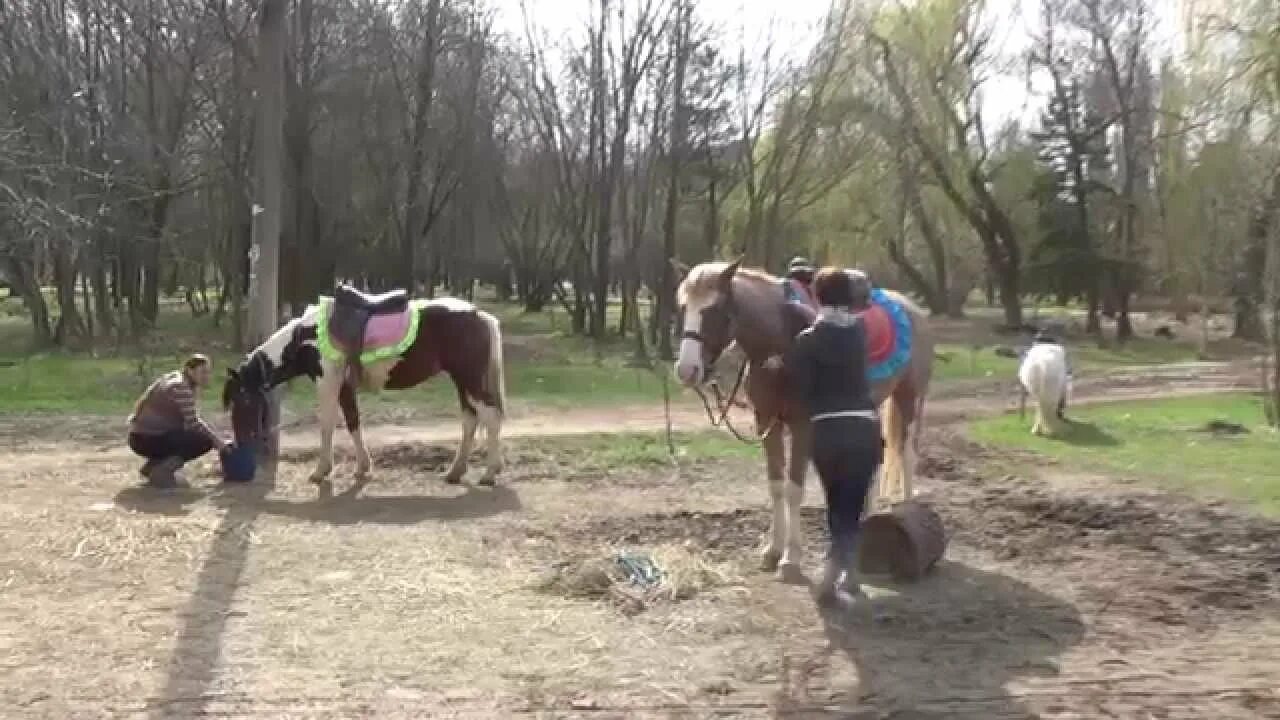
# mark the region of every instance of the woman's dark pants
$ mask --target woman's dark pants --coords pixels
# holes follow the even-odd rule
[[[854,567],[856,542],[862,514],[871,484],[883,459],[883,447],[879,422],[870,418],[853,417],[818,420],[813,425],[812,458],[821,480],[826,498],[828,522],[832,541],[829,556],[838,566],[850,570]]]

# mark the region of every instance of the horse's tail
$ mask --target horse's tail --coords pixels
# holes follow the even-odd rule
[[[1047,350],[1038,352],[1028,352],[1018,373],[1020,387],[1020,394],[1023,399],[1028,394],[1033,395],[1037,414],[1036,423],[1040,425],[1051,424],[1057,416],[1058,405],[1067,389],[1067,379],[1062,355]]]
[[[905,495],[910,489],[905,487],[906,481],[907,421],[897,399],[891,395],[883,404],[882,415],[882,430],[885,442],[884,462],[881,469],[878,496],[893,503],[910,499]]]
[[[490,342],[488,362],[484,379],[484,389],[494,400],[499,412],[505,414],[506,402],[506,396],[503,351],[503,339],[499,320],[493,315],[484,311],[477,311],[488,329]]]

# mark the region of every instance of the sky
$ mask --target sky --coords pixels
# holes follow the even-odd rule
[[[831,0],[693,0],[699,16],[722,27],[728,42],[734,47],[745,42],[748,49],[761,47],[771,30],[777,47],[800,55],[809,49],[823,18],[831,5]],[[984,124],[993,130],[1009,120],[1034,121],[1044,103],[1036,94],[1046,92],[1047,79],[1041,78],[1028,88],[1024,62],[1015,60],[1025,54],[1036,32],[1039,3],[1035,0],[989,0],[999,50],[1004,57],[1012,59],[1008,72],[991,77],[983,93]],[[598,0],[497,0],[497,23],[500,30],[519,37],[524,37],[522,2],[526,3],[531,17],[553,39],[569,33],[581,33],[591,8],[598,6]],[[1151,0],[1157,12],[1161,36],[1169,38],[1179,0]]]

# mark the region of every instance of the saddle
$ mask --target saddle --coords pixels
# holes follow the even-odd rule
[[[370,323],[379,318],[394,319],[390,316],[402,317],[409,311],[410,297],[406,290],[398,289],[379,294],[369,294],[343,283],[335,289],[331,316],[328,325],[328,332],[333,341],[342,347],[349,359],[357,360],[364,349]]]

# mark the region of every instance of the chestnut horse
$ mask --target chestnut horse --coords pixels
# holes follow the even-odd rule
[[[689,269],[676,265],[682,280],[677,290],[677,304],[683,307],[683,330],[675,372],[682,385],[700,388],[711,376],[711,368],[729,344],[735,341],[747,357],[746,395],[751,403],[764,450],[772,511],[770,530],[763,549],[762,570],[777,571],[782,580],[799,580],[803,543],[800,515],[809,455],[810,429],[808,416],[796,407],[786,386],[785,368],[775,369],[769,359],[783,354],[797,333],[815,320],[813,308],[786,301],[780,280],[760,270],[740,268],[740,263],[708,262]],[[933,339],[924,311],[904,296],[891,290],[877,289],[875,298],[892,305],[909,337],[909,358],[899,358],[878,377],[871,367],[873,400],[880,406],[886,446],[885,462],[874,493],[883,504],[911,498],[914,455],[918,451],[920,424],[934,357]],[[784,441],[783,427],[791,431],[789,462]],[[876,338],[868,337],[869,351]]]
[[[479,483],[492,485],[502,468],[501,427],[506,402],[500,324],[495,317],[460,299],[444,298],[427,301],[401,302],[400,317],[404,317],[403,348],[396,347],[394,355],[358,365],[323,349],[332,298],[322,298],[319,304],[309,306],[301,316],[288,322],[244,359],[238,368],[229,370],[222,397],[224,408],[230,409],[237,443],[256,443],[262,430],[268,391],[293,378],[305,375],[317,383],[318,416],[322,450],[310,481],[318,484],[327,481],[333,466],[332,436],[341,412],[357,453],[357,479],[366,479],[373,465],[361,432],[356,390],[396,390],[415,387],[442,371],[454,382],[462,412],[462,438],[445,480],[457,484],[465,475],[478,424],[484,426],[487,436],[487,471]]]

